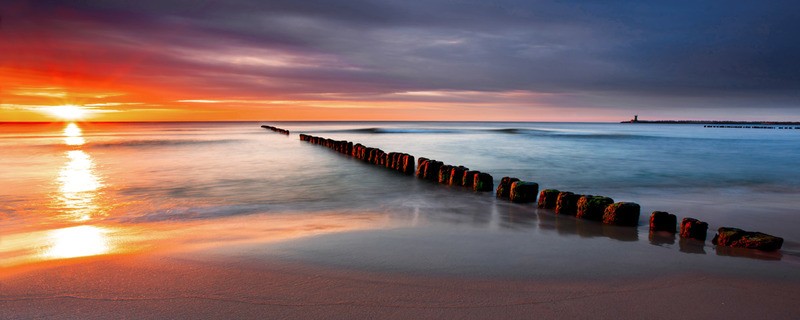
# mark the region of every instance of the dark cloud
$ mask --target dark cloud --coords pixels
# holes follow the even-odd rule
[[[375,94],[409,91],[525,91],[601,97],[635,107],[647,105],[649,99],[684,97],[704,106],[725,105],[726,101],[782,101],[774,107],[795,108],[800,94],[800,44],[794,33],[800,29],[800,4],[790,1],[368,1],[364,0],[341,1],[184,1],[73,1],[19,2],[4,9],[4,34],[45,27],[57,43],[65,42],[104,48],[82,56],[88,61],[137,60],[129,76],[156,81],[169,81],[239,96],[255,96],[264,92],[283,95],[324,93]],[[592,98],[566,99],[567,103],[586,103]],[[65,48],[55,45],[53,51],[56,56]],[[8,18],[11,9],[16,17]]]

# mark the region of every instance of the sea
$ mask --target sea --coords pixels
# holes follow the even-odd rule
[[[738,275],[761,273],[767,276],[797,274],[800,257],[800,130],[708,128],[698,124],[483,122],[247,122],[79,123],[2,123],[0,131],[0,267],[129,251],[176,250],[222,259],[237,258],[250,261],[283,260],[333,267],[386,272],[441,274],[458,276],[588,278],[608,276],[645,276],[663,272],[715,270]],[[346,140],[391,152],[402,152],[492,174],[496,186],[505,175],[537,183],[544,188],[612,197],[615,201],[636,202],[642,209],[638,227],[615,227],[558,215],[532,204],[516,204],[495,198],[494,192],[476,192],[460,187],[430,183],[299,140],[300,133],[340,140]],[[699,219],[710,224],[706,242],[688,242],[672,235],[649,233],[648,215],[656,210]],[[718,227],[734,227],[784,237],[782,251],[732,250],[710,244]],[[291,130],[288,136],[264,129],[265,124]]]

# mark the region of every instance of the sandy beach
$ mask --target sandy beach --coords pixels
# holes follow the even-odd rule
[[[671,319],[677,318],[776,319],[794,319],[800,312],[800,307],[795,303],[800,296],[798,281],[765,280],[758,277],[723,277],[710,272],[646,278],[626,277],[586,281],[508,280],[462,277],[429,277],[366,272],[274,262],[254,264],[241,261],[200,261],[188,257],[151,255],[128,255],[122,256],[93,258],[25,267],[0,275],[0,319],[46,318],[92,319],[113,318],[149,319],[170,318],[245,318],[342,319],[365,318],[404,319],[577,318],[610,319],[630,318]]]
[[[796,302],[800,295],[796,256],[785,256],[779,261],[715,255],[690,254],[640,241],[624,242],[601,236],[569,238],[593,248],[595,243],[613,244],[609,249],[603,249],[598,257],[581,260],[587,253],[566,251],[560,258],[556,248],[539,252],[531,262],[514,261],[513,250],[504,255],[507,261],[474,262],[493,259],[488,253],[499,249],[474,245],[469,251],[449,243],[447,239],[470,244],[473,230],[439,239],[428,233],[426,242],[400,240],[398,233],[441,232],[439,228],[395,226],[382,216],[331,214],[309,215],[302,221],[274,218],[264,215],[220,219],[211,223],[162,223],[142,227],[160,237],[143,237],[139,230],[116,229],[117,242],[109,242],[110,253],[96,256],[44,260],[33,252],[28,262],[2,268],[0,275],[0,319],[55,318],[82,319],[127,318],[135,319],[220,318],[351,319],[355,318],[414,319],[567,318],[634,319],[715,318],[738,319],[794,319],[800,310]],[[556,218],[543,211],[526,219],[538,219],[538,230],[551,230],[535,240],[545,248],[566,238],[556,232]],[[391,252],[391,256],[408,262],[385,261],[374,265],[365,262],[386,260],[381,252]],[[516,236],[507,239],[501,233],[493,240],[506,247],[505,241],[520,242]],[[623,249],[623,245],[636,244],[617,256],[611,251]],[[346,255],[352,250],[360,259]],[[631,261],[623,256],[641,256]],[[530,230],[520,234],[529,238]],[[563,228],[569,221],[559,221]],[[123,242],[127,247],[114,248]]]

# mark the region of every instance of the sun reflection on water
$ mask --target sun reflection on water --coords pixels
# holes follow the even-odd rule
[[[73,150],[66,153],[69,162],[63,167],[59,175],[59,181],[61,185],[60,191],[64,194],[78,193],[83,192],[94,191],[98,189],[101,185],[93,170],[94,165],[92,160],[88,154],[81,150]]]
[[[81,257],[105,254],[111,252],[111,247],[107,235],[109,231],[103,228],[92,226],[78,226],[68,228],[53,230],[48,232],[48,238],[50,245],[42,255],[47,258],[68,258]]]
[[[60,170],[57,180],[60,186],[58,199],[60,203],[66,210],[71,219],[75,221],[84,221],[88,220],[100,209],[96,203],[97,194],[97,190],[102,187],[102,182],[95,172],[93,159],[83,150],[71,150],[66,152],[66,156],[68,161]],[[64,128],[65,143],[69,145],[82,145],[84,142],[81,136],[82,131],[75,123],[71,123]],[[68,139],[80,139],[80,141],[71,141]]]
[[[95,202],[97,196],[96,192],[102,185],[99,179],[93,172],[94,164],[90,156],[81,150],[67,151],[66,155],[69,160],[66,165],[62,168],[59,174],[58,180],[60,184],[60,200],[64,206],[77,221],[84,221],[90,219],[92,215],[98,208]]]
[[[64,128],[63,132],[65,144],[71,146],[79,146],[85,144],[85,140],[82,136],[82,131],[79,126],[74,123],[70,123]]]

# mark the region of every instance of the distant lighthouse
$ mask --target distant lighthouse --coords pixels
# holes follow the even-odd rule
[[[638,119],[638,115],[633,115],[635,116],[631,119],[626,121],[621,121],[621,123],[640,123]],[[646,123],[650,122],[648,121],[644,122]]]

